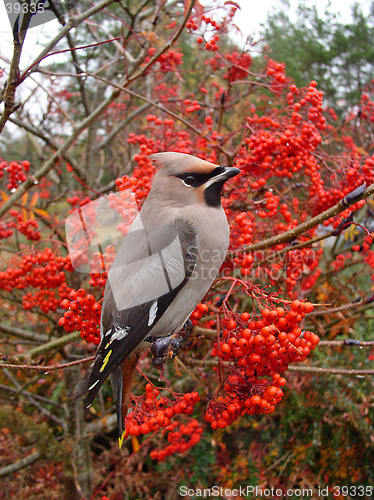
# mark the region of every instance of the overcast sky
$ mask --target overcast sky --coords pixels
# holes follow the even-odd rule
[[[235,22],[245,37],[255,32],[259,32],[261,28],[260,25],[266,20],[267,12],[271,11],[272,7],[280,4],[275,0],[235,0],[241,7],[241,12],[238,12],[235,18]],[[36,47],[37,41],[41,37],[41,32],[52,35],[56,34],[58,27],[57,21],[53,21],[29,30],[24,48],[25,56],[28,54],[29,58],[35,58],[40,50]],[[7,0],[0,1],[0,50],[2,55],[10,58],[12,51],[12,35],[5,8],[5,4]],[[331,6],[331,11],[340,13],[344,20],[348,20],[350,15],[350,7],[354,2],[354,0],[330,0]],[[312,5],[316,4],[320,14],[322,15],[329,0],[309,0],[307,5]],[[362,5],[364,13],[368,14],[369,8],[370,0],[362,0],[358,3]],[[298,4],[298,0],[291,0],[291,4],[294,10]],[[224,0],[217,0],[217,4],[223,4]],[[200,0],[203,4],[208,3],[208,0]]]

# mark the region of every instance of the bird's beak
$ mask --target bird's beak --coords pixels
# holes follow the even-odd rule
[[[219,180],[223,180],[225,181],[232,177],[233,177],[240,173],[242,171],[238,168],[234,167],[224,167],[225,171],[221,174],[218,175]]]
[[[213,184],[218,183],[223,183],[227,181],[230,178],[235,176],[241,172],[241,170],[237,168],[233,167],[220,167],[221,170],[220,173],[213,177],[212,176],[206,184],[205,182],[205,188],[207,188]]]

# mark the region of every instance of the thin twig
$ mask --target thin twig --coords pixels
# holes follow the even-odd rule
[[[32,370],[37,371],[45,373],[53,371],[60,369],[70,368],[70,367],[92,361],[95,359],[95,356],[90,356],[90,357],[66,363],[54,365],[47,365],[49,366],[41,365],[34,365],[16,364],[12,364],[0,363],[0,368],[8,368],[15,369]]]
[[[356,311],[365,309],[369,307],[374,307],[373,297],[370,297],[362,301],[354,302],[333,308],[327,309],[317,310],[306,314],[305,317],[320,316],[328,314],[331,314],[343,311],[347,311],[353,309]]]
[[[366,369],[368,370],[352,369],[348,369],[328,368],[324,368],[305,366],[299,366],[291,365],[288,367],[288,371],[299,372],[303,372],[308,373],[306,372],[317,373],[326,373],[333,374],[356,375],[358,376],[363,375],[374,375],[374,370]]]

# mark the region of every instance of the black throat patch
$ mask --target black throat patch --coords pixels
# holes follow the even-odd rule
[[[222,190],[225,182],[224,180],[222,181],[216,182],[211,185],[207,188],[205,189],[204,194],[204,199],[207,205],[211,207],[219,208],[221,205],[221,196]]]

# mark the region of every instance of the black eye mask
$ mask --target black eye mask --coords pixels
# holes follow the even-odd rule
[[[214,177],[224,172],[226,170],[221,166],[217,166],[212,172],[208,173],[196,173],[190,172],[174,175],[182,180],[187,185],[193,187],[198,187],[204,184],[209,180]]]

